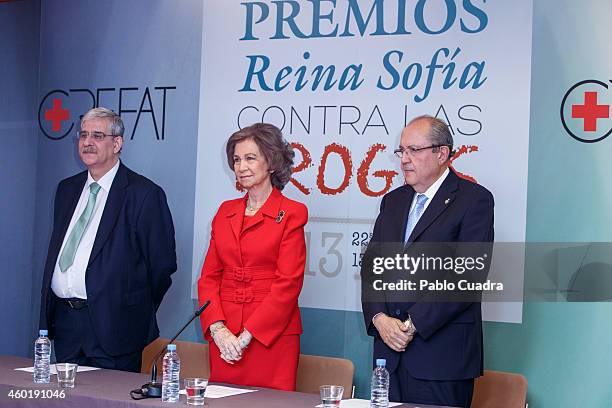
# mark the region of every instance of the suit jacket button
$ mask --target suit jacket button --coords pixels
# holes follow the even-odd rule
[[[395,311],[395,315],[398,316],[402,313],[401,312],[400,309],[396,309]]]

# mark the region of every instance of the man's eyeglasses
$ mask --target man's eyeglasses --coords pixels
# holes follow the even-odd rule
[[[91,132],[85,131],[77,131],[77,138],[81,140],[85,140],[89,137],[91,137],[95,140],[97,141],[101,141],[106,137],[108,136],[113,137],[117,137],[121,135],[119,135],[105,134],[104,132],[96,131]]]
[[[438,148],[443,146],[447,146],[449,145],[445,145],[441,144],[443,145],[432,145],[424,147],[421,147],[409,146],[405,148],[403,147],[398,148],[393,151],[395,155],[399,158],[401,158],[405,155],[412,156],[410,157],[415,156],[418,152],[429,149]]]

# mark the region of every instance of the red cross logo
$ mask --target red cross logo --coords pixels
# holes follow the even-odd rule
[[[51,121],[52,125],[52,131],[57,132],[61,130],[61,122],[69,119],[69,109],[62,109],[62,103],[61,99],[57,98],[53,100],[53,107],[45,112],[45,120]]]
[[[597,129],[597,119],[602,118],[609,118],[610,110],[610,105],[597,105],[597,92],[584,92],[584,105],[572,105],[572,118],[579,118],[583,119],[583,130],[586,132],[595,132]]]

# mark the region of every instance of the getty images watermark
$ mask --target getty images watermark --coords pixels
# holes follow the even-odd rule
[[[612,242],[537,242],[533,243],[517,242],[466,242],[402,243],[384,243],[370,242],[363,256],[361,268],[362,302],[414,302],[419,301],[448,302],[612,302]]]
[[[470,279],[457,279],[452,274],[450,279],[430,279],[422,278],[414,280],[414,276],[424,272],[453,273],[459,276],[474,273],[478,276],[485,274],[488,268],[489,253],[485,253],[478,257],[466,256],[453,257],[449,256],[428,256],[421,254],[417,257],[406,254],[397,254],[387,257],[373,257],[372,262],[372,273],[377,276],[391,271],[409,275],[413,278],[390,282],[386,282],[382,279],[374,279],[372,283],[374,291],[467,291],[473,292],[492,291],[504,291],[504,282],[496,282],[489,279],[482,281],[474,280],[475,276],[470,276]]]
[[[500,292],[505,292],[505,281],[489,276],[493,254],[493,243],[489,242],[466,243],[462,242],[411,243],[407,246],[403,243],[381,243],[371,242],[364,254],[361,271],[362,285],[362,301],[419,301],[426,297],[432,301],[474,302],[481,301],[483,294],[492,294],[499,298]]]

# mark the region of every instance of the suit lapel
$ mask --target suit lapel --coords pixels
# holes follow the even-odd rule
[[[243,233],[248,230],[263,222],[265,216],[276,218],[279,216],[280,210],[279,210],[282,200],[282,195],[278,189],[273,188],[271,193],[265,203],[262,207],[253,217],[254,217],[251,223],[241,232]]]
[[[242,200],[237,202],[234,208],[228,212],[226,216],[230,218],[230,223],[231,229],[237,242],[239,242],[239,239],[242,227],[244,215],[244,211],[246,204],[246,197]]]
[[[59,211],[61,219],[58,221],[59,228],[52,237],[52,247],[49,252],[50,256],[53,256],[47,267],[49,270],[45,272],[45,278],[44,287],[49,287],[50,285],[53,272],[65,236],[69,225],[79,200],[81,194],[87,179],[87,170],[78,175],[73,182],[67,185],[62,197],[57,197],[56,199],[61,207]]]
[[[237,201],[235,207],[229,211],[226,215],[230,220],[230,225],[237,243],[240,241],[240,235],[264,221],[264,216],[276,218],[279,214],[279,210],[282,200],[282,194],[277,189],[273,189],[272,192],[262,208],[254,215],[252,217],[248,226],[243,229],[244,215],[248,195],[245,196],[243,200]]]
[[[67,193],[65,201],[65,205],[61,212],[62,213],[61,228],[57,236],[59,241],[57,245],[57,253],[60,250],[62,243],[75,210],[84,187],[87,180],[87,170],[79,175],[73,183],[68,187],[69,191]]]
[[[118,216],[123,205],[126,193],[126,189],[128,185],[127,168],[121,163],[111,186],[100,222],[88,264],[89,266],[97,256],[106,242],[115,226]]]
[[[414,197],[415,191],[410,186],[406,185],[404,188],[404,195],[400,202],[399,214],[394,218],[401,221],[398,225],[401,231],[398,233],[398,237],[397,242],[404,242],[406,233],[407,223],[411,205]]]
[[[414,242],[449,206],[455,198],[455,193],[458,187],[458,178],[451,169],[449,173],[436,193],[431,202],[417,223],[408,240],[410,242]]]

